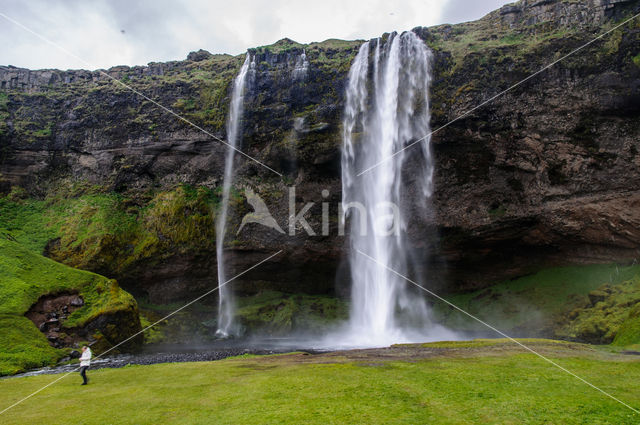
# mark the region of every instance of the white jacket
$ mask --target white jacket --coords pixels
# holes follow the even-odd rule
[[[92,356],[92,353],[89,347],[87,350],[83,352],[80,358],[80,366],[82,367],[86,366],[86,367],[90,366],[90,360]]]

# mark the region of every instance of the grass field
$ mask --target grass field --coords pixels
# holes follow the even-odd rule
[[[275,356],[243,357],[214,362],[162,364],[90,371],[90,385],[82,388],[78,374],[72,374],[0,416],[0,423],[13,424],[168,424],[402,424],[430,423],[445,424],[630,424],[640,422],[639,415],[532,354],[526,354],[512,342],[483,340],[469,343],[438,343],[315,355],[296,354]],[[636,408],[640,408],[640,361],[633,357],[583,345],[541,340],[524,340],[527,344],[592,383]],[[57,378],[48,375],[0,380],[0,410]]]

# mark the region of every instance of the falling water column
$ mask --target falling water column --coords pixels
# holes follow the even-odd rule
[[[222,201],[216,225],[216,253],[218,272],[219,298],[218,327],[216,334],[221,337],[227,337],[237,332],[234,326],[235,305],[231,288],[226,282],[227,277],[225,273],[224,252],[224,240],[226,232],[230,192],[233,178],[233,161],[237,147],[241,138],[241,123],[243,111],[244,95],[247,78],[255,66],[247,52],[245,60],[238,74],[234,80],[227,124],[227,141],[230,146],[227,150],[225,161],[224,178],[223,182]]]
[[[409,293],[405,281],[393,271],[406,276],[409,261],[405,218],[402,210],[401,188],[403,166],[408,155],[401,150],[410,142],[422,138],[429,133],[429,73],[430,51],[412,31],[401,34],[392,33],[383,45],[382,39],[372,40],[362,45],[349,72],[343,128],[342,180],[343,184],[343,210],[348,218],[350,250],[349,257],[352,291],[348,341],[357,346],[381,346],[420,338],[428,317],[428,311],[424,300]],[[426,136],[421,142],[422,150],[416,162],[420,168],[411,172],[418,173],[426,200],[431,195],[433,168],[429,147],[430,139]],[[373,73],[369,72],[369,61],[373,61]],[[370,55],[371,47],[375,47],[374,54]],[[411,154],[416,157],[414,149]]]

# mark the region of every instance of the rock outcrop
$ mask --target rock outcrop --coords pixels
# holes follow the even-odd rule
[[[81,326],[68,327],[64,324],[73,312],[81,308],[84,304],[83,298],[76,293],[45,294],[33,305],[25,315],[44,334],[51,345],[56,348],[77,346],[81,342],[98,345],[93,348],[102,351],[117,345],[141,330],[136,309],[107,311],[91,320]],[[137,337],[132,341],[121,345],[120,349],[135,349],[141,342],[141,338]]]

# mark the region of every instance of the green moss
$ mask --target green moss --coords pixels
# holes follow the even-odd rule
[[[364,42],[360,40],[353,40],[330,39],[324,40],[326,41],[312,43],[308,45],[308,49],[321,49],[326,50],[330,49],[335,50],[353,50],[358,48]]]
[[[0,110],[1,112],[5,112],[8,110],[9,98],[7,93],[3,91],[4,92],[0,92]]]
[[[304,295],[289,295],[274,291],[264,291],[255,296],[240,298],[238,304],[237,319],[247,328],[254,330],[258,329],[271,334],[283,334],[295,330],[303,329],[308,332],[319,332],[335,321],[347,318],[347,307],[345,303],[333,297]]]
[[[494,218],[498,218],[502,217],[506,214],[506,210],[505,206],[501,205],[494,208],[490,208],[488,212],[490,216]]]
[[[172,191],[159,193],[155,196],[142,213],[143,232],[153,237],[167,238],[174,244],[185,246],[205,246],[212,247],[215,243],[215,209],[217,205],[218,198],[214,192],[204,187],[194,188],[187,186],[181,186]]]
[[[621,326],[628,320],[627,329],[624,336],[617,339],[619,345],[630,340],[629,344],[640,343],[640,339],[633,340],[635,327],[635,316],[631,316],[630,312],[640,301],[640,275],[617,285],[606,284],[588,293],[588,300],[584,304],[564,315],[563,323],[556,335],[560,337],[602,344],[614,341]]]
[[[151,327],[150,326],[162,318],[150,311],[140,310],[140,321],[142,329],[146,329],[143,335],[145,344],[154,344],[164,342],[166,337],[163,326],[164,322],[158,323]]]
[[[454,65],[451,72],[462,66],[467,58],[474,54],[479,54],[477,58],[486,65],[492,55],[497,54],[495,60],[503,61],[505,57],[516,58],[523,58],[526,54],[536,50],[553,40],[564,38],[570,34],[570,30],[566,28],[541,29],[527,28],[517,31],[497,26],[490,20],[484,19],[478,21],[463,23],[454,26],[446,25],[436,26],[431,29],[433,38],[427,41],[432,49],[445,51],[451,53]]]
[[[206,80],[199,88],[200,95],[195,104],[195,108],[191,113],[187,115],[189,119],[193,120],[209,128],[220,130],[224,128],[228,104],[227,94],[231,83],[233,79],[233,74],[227,73]]]
[[[172,106],[179,111],[191,111],[195,109],[196,105],[195,100],[191,99],[184,99],[180,98],[182,99],[177,99]]]
[[[507,333],[519,333],[552,335],[558,332],[563,336],[569,337],[562,329],[569,319],[565,315],[576,309],[584,306],[589,300],[588,294],[608,282],[613,286],[637,279],[640,274],[640,266],[620,266],[615,265],[599,265],[564,267],[545,269],[534,274],[496,284],[488,288],[462,294],[455,294],[447,297],[448,301]],[[437,321],[454,329],[480,331],[487,330],[484,326],[442,303],[435,303],[434,308]]]
[[[49,344],[47,339],[34,325],[30,320],[23,316],[7,314],[0,314],[0,376],[18,373],[27,369],[40,367],[54,364],[65,354],[64,351],[55,349]]]
[[[620,346],[628,346],[640,344],[640,304],[636,304],[635,307],[631,308],[627,316],[618,329],[613,341],[613,345]]]
[[[640,67],[640,53],[632,58],[632,62],[637,66]]]
[[[261,46],[254,49],[256,53],[260,53],[269,52],[277,54],[280,53],[285,53],[294,50],[298,51],[305,47],[305,45],[296,42],[287,38],[284,38],[271,45]]]
[[[15,190],[20,190],[20,188],[14,190],[10,195],[4,198],[0,197],[0,227],[0,231],[10,236],[32,251],[38,253],[42,252],[48,240],[55,238],[57,226],[56,224],[55,213],[51,215],[46,214],[48,210],[46,202],[32,199],[24,200],[19,198],[22,197]]]
[[[49,256],[68,265],[89,270],[103,270],[107,268],[113,272],[118,273],[144,260],[160,261],[164,256],[179,252],[210,250],[215,247],[215,217],[219,196],[212,190],[202,187],[180,186],[172,190],[131,198],[86,185],[78,185],[51,193],[45,200],[23,199],[15,194],[0,199],[0,230],[36,253],[42,253],[49,242]],[[242,199],[235,190],[233,200]]]
[[[337,74],[344,75],[348,72],[350,66],[351,60],[355,55],[362,41],[358,40],[354,41],[331,39],[306,45],[298,43],[288,39],[283,39],[271,45],[263,46],[250,50],[257,54],[269,52],[275,54],[291,52],[300,52],[305,48],[307,57],[311,63],[321,71],[325,78],[329,75]],[[268,65],[262,62],[259,67],[263,68]]]
[[[54,125],[52,122],[45,121],[46,117],[42,117],[42,119],[35,121],[28,119],[21,119],[19,118],[13,119],[13,127],[19,138],[28,143],[36,142],[39,140],[49,138],[52,133],[52,129]]]
[[[512,345],[515,343],[507,338],[484,339],[481,338],[467,341],[441,341],[422,344],[421,346],[425,348],[461,348],[459,349],[491,347],[498,345]],[[550,344],[554,345],[563,344],[569,344],[566,342],[557,340],[534,338],[518,338],[517,341],[527,345],[537,344],[535,345]],[[413,344],[399,344],[393,346],[410,346]]]
[[[45,128],[40,129],[32,132],[33,136],[37,138],[48,138],[52,133],[52,129],[51,125],[50,125]]]
[[[73,269],[53,261],[35,253],[16,242],[0,237],[0,315],[0,372],[15,372],[27,368],[50,364],[64,355],[65,351],[51,348],[42,333],[24,315],[35,302],[43,295],[67,292],[77,292],[84,300],[84,305],[73,313],[61,324],[63,328],[69,329],[82,326],[105,312],[112,313],[123,310],[137,309],[136,303],[133,297],[118,287],[117,282],[92,273]]]
[[[175,108],[176,112],[198,125],[216,131],[223,127],[227,101],[211,102],[211,97],[219,98],[221,93],[226,96],[225,89],[242,63],[240,58],[227,55],[213,55],[207,59],[197,62],[187,61],[163,68],[162,75],[138,75],[138,70],[134,68],[118,70],[117,75],[122,80],[90,81],[79,79],[73,82],[56,83],[35,93],[12,89],[7,91],[13,107],[10,112],[16,141],[30,143],[51,137],[57,123],[68,119],[60,105],[71,98],[75,99],[71,107],[79,122],[89,117],[104,124],[100,127],[109,135],[126,129],[132,137],[156,133],[160,130],[173,131],[178,126],[189,126],[184,122],[173,118],[167,119],[167,115],[150,102],[137,97],[131,97],[129,89],[121,84],[124,82],[133,89],[145,93],[157,93],[162,104]],[[10,115],[0,111],[0,134],[7,131],[5,120]],[[123,105],[116,109],[105,107],[105,98]]]

